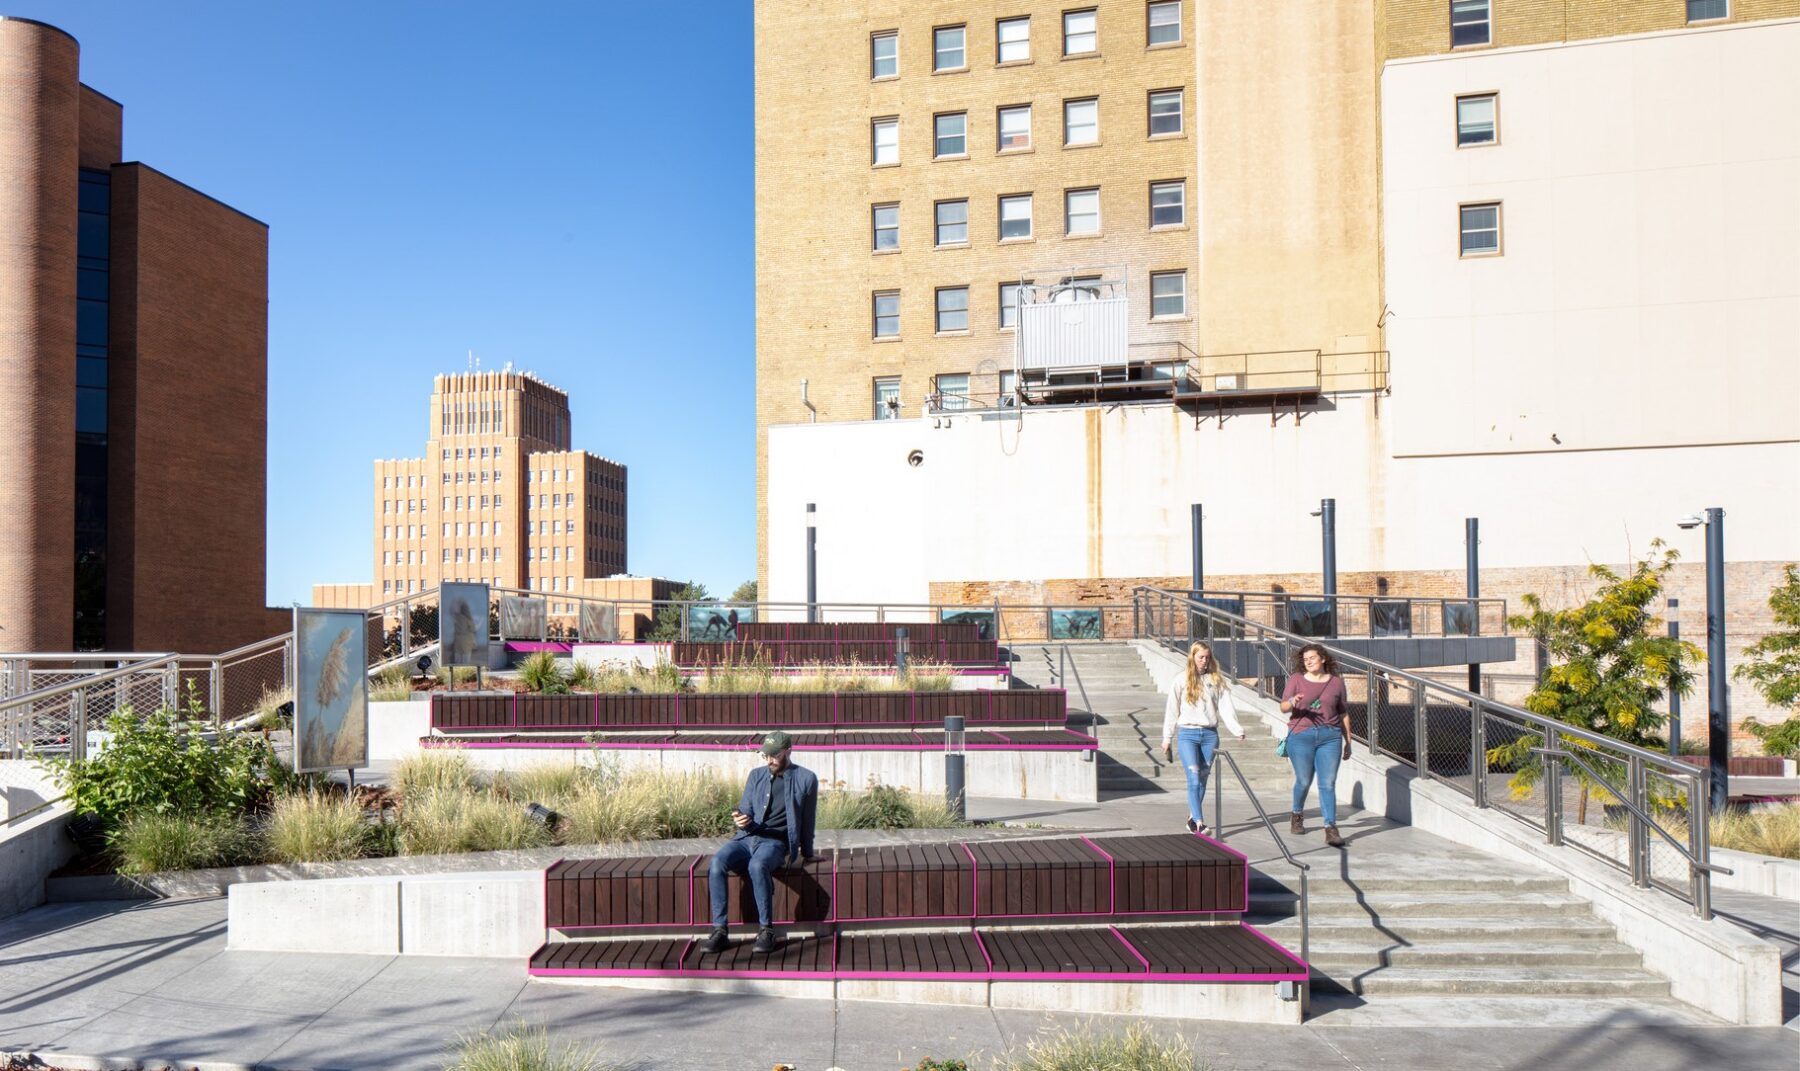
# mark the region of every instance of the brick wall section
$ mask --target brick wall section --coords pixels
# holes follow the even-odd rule
[[[269,636],[274,616],[265,609],[267,226],[140,163],[113,168],[113,330],[110,361],[108,646],[114,649],[220,651]]]
[[[87,169],[107,169],[122,158],[122,105],[86,85],[80,86],[80,124],[79,167]]]
[[[1575,41],[1629,34],[1674,30],[1686,27],[1686,0],[1492,0],[1492,45],[1455,49],[1458,53],[1489,48]],[[1386,56],[1390,59],[1450,53],[1449,0],[1386,0]],[[1702,23],[1706,26],[1800,16],[1800,0],[1731,0],[1728,19]]]
[[[80,114],[77,43],[52,27],[0,18],[0,460],[0,650],[66,650],[73,639],[75,273]]]
[[[932,582],[929,595],[933,604],[982,606],[998,601],[1004,604],[1078,606],[1083,604],[1126,605],[1139,584],[1185,590],[1190,577]],[[1727,664],[1733,669],[1740,663],[1743,649],[1776,627],[1768,605],[1769,593],[1782,578],[1783,562],[1732,562],[1726,568]],[[1481,597],[1506,599],[1508,613],[1522,612],[1521,595],[1537,593],[1552,610],[1576,605],[1590,597],[1597,586],[1583,566],[1482,569]],[[1467,593],[1462,569],[1430,571],[1338,573],[1338,592],[1347,595],[1382,595],[1457,598]],[[1706,648],[1704,564],[1684,561],[1673,570],[1666,593],[1680,602],[1675,615],[1683,638]],[[1320,573],[1208,574],[1208,589],[1224,591],[1313,593],[1321,589]],[[1740,727],[1744,718],[1754,716],[1761,721],[1780,720],[1787,713],[1774,710],[1748,685],[1733,683],[1729,697],[1736,747],[1743,753],[1760,754],[1757,743]],[[1695,690],[1684,699],[1684,724],[1690,733],[1703,722],[1706,705],[1705,666],[1701,666]],[[1526,676],[1535,672],[1531,644],[1522,640],[1516,662],[1484,665],[1483,673]],[[1007,634],[1037,638],[1043,631],[1037,615],[1008,615]],[[1130,613],[1107,613],[1107,635],[1126,636],[1132,626]],[[1496,691],[1497,697],[1516,703],[1530,682],[1509,681]],[[1607,563],[1617,571],[1628,568],[1624,563]]]

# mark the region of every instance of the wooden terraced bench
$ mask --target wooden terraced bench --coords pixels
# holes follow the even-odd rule
[[[776,873],[775,914],[790,934],[773,955],[756,956],[745,939],[721,955],[704,954],[700,943],[710,928],[707,855],[562,861],[545,871],[546,942],[530,959],[529,974],[543,978],[659,981],[736,980],[840,983],[965,983],[984,993],[1015,983],[1099,983],[1143,986],[1304,982],[1308,968],[1297,958],[1240,921],[1249,901],[1246,857],[1211,838],[1176,834],[940,843],[840,849]],[[735,926],[755,918],[747,880],[731,876],[729,918]],[[1232,1018],[1245,999],[1214,996],[1212,1004],[1195,1004]]]

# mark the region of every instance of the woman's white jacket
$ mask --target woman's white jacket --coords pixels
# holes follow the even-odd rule
[[[1164,748],[1170,746],[1178,728],[1200,727],[1217,728],[1221,723],[1233,736],[1242,736],[1243,732],[1227,686],[1222,688],[1212,688],[1203,680],[1201,692],[1196,702],[1187,702],[1185,676],[1178,674],[1167,691],[1162,739]]]

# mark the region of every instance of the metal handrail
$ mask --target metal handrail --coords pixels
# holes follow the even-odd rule
[[[1231,755],[1227,749],[1220,748],[1215,751],[1215,759],[1223,759],[1237,779],[1260,820],[1286,861],[1298,870],[1300,881],[1299,910],[1301,929],[1301,960],[1309,962],[1309,900],[1308,879],[1309,865],[1297,859],[1291,852]],[[1222,840],[1225,836],[1223,817],[1223,780],[1215,781],[1215,828]]]
[[[1415,759],[1410,761],[1391,752],[1383,752],[1416,769],[1422,779],[1435,779],[1429,763],[1429,742],[1423,727],[1428,693],[1467,708],[1471,720],[1469,758],[1473,784],[1466,788],[1448,780],[1445,784],[1470,797],[1478,808],[1488,809],[1486,719],[1491,713],[1554,742],[1564,736],[1631,765],[1633,786],[1640,786],[1646,769],[1688,786],[1691,850],[1683,853],[1689,861],[1689,897],[1699,918],[1711,919],[1710,880],[1714,867],[1699,864],[1710,854],[1709,810],[1693,803],[1705,799],[1710,770],[1690,766],[1660,753],[1558,721],[1363,657],[1326,643],[1257,622],[1196,600],[1185,593],[1139,584],[1132,594],[1144,604],[1137,610],[1141,633],[1177,649],[1191,640],[1189,614],[1226,626],[1235,641],[1256,644],[1258,678],[1286,675],[1281,649],[1316,644],[1331,654],[1342,666],[1362,669],[1369,681],[1368,714],[1364,742],[1377,751],[1380,720],[1374,703],[1376,677],[1411,684],[1415,709]],[[1549,845],[1564,844],[1559,763],[1546,763],[1544,833]],[[1630,837],[1626,868],[1634,885],[1652,886],[1647,842],[1635,828]],[[1157,625],[1165,609],[1182,613],[1181,630],[1170,627],[1160,635]],[[1276,656],[1275,673],[1262,674],[1264,652]],[[1657,829],[1667,840],[1670,835],[1645,813],[1636,820]]]
[[[0,699],[0,713],[13,707],[56,697],[115,679],[174,664],[182,658],[179,654],[166,653],[151,656],[144,661],[93,673],[76,680]]]

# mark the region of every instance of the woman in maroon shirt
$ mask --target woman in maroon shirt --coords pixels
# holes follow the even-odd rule
[[[1341,848],[1344,842],[1336,827],[1335,780],[1341,760],[1350,754],[1351,744],[1345,685],[1330,654],[1319,644],[1307,644],[1295,656],[1281,701],[1281,710],[1288,715],[1287,755],[1295,771],[1291,810],[1290,829],[1294,834],[1304,834],[1303,813],[1306,799],[1316,775],[1318,781],[1321,812],[1327,844]]]

